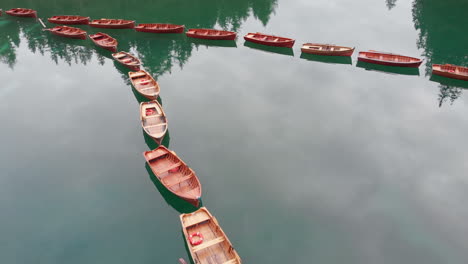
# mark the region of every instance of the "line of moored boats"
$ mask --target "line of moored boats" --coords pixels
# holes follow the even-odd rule
[[[134,29],[139,32],[156,33],[183,33],[185,29],[184,25],[164,24],[159,23],[135,25],[135,21],[131,20],[117,19],[100,19],[92,20],[88,17],[80,16],[53,16],[47,21],[57,24],[78,25],[80,24],[98,28],[117,29]],[[358,53],[358,61],[376,64],[391,66],[417,68],[421,65],[423,59],[391,53],[370,50]],[[328,44],[310,43],[305,43],[300,50],[304,53],[327,56],[351,56],[356,48]],[[263,45],[288,48],[292,48],[295,42],[294,39],[258,33],[249,33],[244,36],[244,40]],[[237,36],[237,32],[222,30],[194,28],[186,32],[187,37],[211,40],[234,40]],[[432,64],[432,71],[433,74],[455,79],[468,80],[468,67],[446,64]],[[46,30],[59,36],[71,38],[86,39],[86,33],[83,29],[66,26],[57,26]],[[118,41],[105,33],[96,33],[89,36],[97,45],[116,53]],[[37,12],[31,9],[15,8],[5,12],[10,15],[25,17],[37,17]]]
[[[141,62],[136,56],[124,51],[117,52],[118,41],[105,33],[100,32],[88,36],[99,47],[113,52],[112,57],[118,62],[132,70],[128,74],[132,85],[138,93],[151,101],[140,103],[140,117],[142,127],[146,134],[159,144],[158,148],[143,153],[147,163],[156,177],[170,192],[199,208],[202,191],[201,184],[195,172],[173,151],[161,145],[168,128],[167,118],[162,106],[157,100],[160,92],[160,86],[151,74],[141,69]],[[237,264],[242,262],[238,254],[215,218],[204,206],[192,213],[179,215],[187,246],[195,263],[204,264],[212,263],[217,264]],[[156,33],[183,33],[185,29],[184,25],[164,24],[143,24],[135,25],[134,21],[119,19],[99,19],[91,21],[89,17],[77,16],[54,16],[48,19],[49,23],[72,25],[87,25],[100,28],[123,29],[134,29],[141,32]],[[422,62],[421,59],[389,53],[373,51],[359,52],[358,60],[370,63],[393,66],[418,68]],[[356,48],[325,44],[305,43],[301,50],[305,53],[328,56],[351,56]],[[292,39],[259,33],[249,33],[243,38],[248,41],[264,45],[288,48],[292,48],[296,40]],[[211,29],[190,29],[185,33],[189,37],[214,40],[234,40],[237,34],[235,32]],[[433,64],[433,73],[451,78],[468,80],[468,68],[459,66]],[[86,39],[87,33],[83,29],[60,25],[52,28],[44,29],[56,35],[69,38]],[[5,12],[10,15],[21,17],[37,17],[37,12],[31,9],[15,8]]]
[[[123,51],[117,52],[117,41],[104,33],[97,33],[89,36],[96,45],[113,52],[112,57],[118,62],[132,70],[128,74],[132,85],[138,93],[151,101],[140,103],[140,117],[142,127],[146,134],[156,141],[160,145],[156,149],[144,152],[143,156],[153,173],[163,186],[175,195],[192,204],[198,209],[194,212],[180,215],[181,224],[186,243],[194,263],[205,264],[242,264],[241,258],[220,226],[216,218],[210,213],[206,207],[200,207],[202,188],[201,184],[195,172],[174,152],[161,144],[168,129],[166,115],[161,105],[157,100],[160,90],[158,83],[148,72],[140,69],[141,64],[140,60],[131,54]],[[56,35],[81,39],[86,39],[86,32],[78,28],[73,28],[65,26],[58,26],[47,30]],[[50,23],[87,24],[90,19],[77,16],[55,16],[48,19]],[[5,12],[11,15],[25,17],[37,17],[36,11],[28,9],[13,9]],[[110,20],[110,24],[104,27],[114,26],[114,28],[121,28],[116,24],[129,27],[127,22],[120,20]],[[99,20],[95,25],[102,26],[104,20]],[[183,259],[179,259],[179,263],[186,263]],[[0,16],[2,12],[0,8]]]

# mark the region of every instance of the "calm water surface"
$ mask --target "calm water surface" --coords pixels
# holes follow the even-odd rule
[[[145,1],[136,2],[127,0],[99,1],[1,0],[1,8],[24,7],[37,9],[42,19],[59,14],[78,14],[98,18],[104,17],[134,19],[138,22],[171,22],[193,27],[211,27],[235,30],[240,36],[233,42],[211,42],[190,40],[183,35],[154,35],[125,30],[104,30],[81,26],[89,32],[105,31],[118,39],[119,49],[134,52],[161,84],[161,100],[169,119],[169,135],[164,142],[196,171],[203,185],[203,203],[218,219],[245,263],[389,263],[468,263],[468,167],[467,162],[468,100],[467,83],[429,77],[431,63],[450,63],[468,66],[466,23],[467,4],[466,0],[362,1],[329,0]],[[180,256],[188,259],[178,215],[195,209],[168,193],[148,171],[141,153],[157,146],[145,136],[139,124],[138,105],[142,99],[133,92],[126,75],[128,70],[112,62],[109,52],[97,49],[90,41],[62,39],[44,32],[35,20],[4,17],[0,17],[0,115],[0,262],[5,264],[60,263],[175,263]],[[381,50],[422,57],[425,61],[418,71],[357,65],[357,51],[350,61],[301,56],[300,47],[303,42],[322,42],[353,46],[360,50]],[[244,43],[243,34],[257,31],[296,38],[294,50],[270,49]]]

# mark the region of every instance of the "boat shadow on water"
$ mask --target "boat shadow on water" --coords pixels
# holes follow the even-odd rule
[[[114,66],[118,72],[122,75],[122,79],[124,80],[126,84],[132,86],[130,79],[127,72],[134,71],[123,65],[111,57],[113,61]]]
[[[169,148],[170,138],[169,131],[168,129],[162,140],[161,144],[159,144],[145,132],[143,128],[142,129],[142,130],[145,142],[149,148],[151,150],[155,149],[161,145],[165,146],[165,147]]]
[[[468,89],[468,81],[461,80],[449,78],[433,74],[430,78],[430,81],[436,82],[446,86],[463,88],[464,89]]]
[[[244,44],[245,47],[249,47],[250,48],[259,50],[267,52],[272,53],[290,56],[294,57],[294,52],[292,48],[278,47],[263,45],[255,43],[249,41],[245,41]]]
[[[358,61],[356,65],[356,67],[362,68],[366,70],[375,71],[381,72],[389,74],[402,75],[413,75],[418,76],[420,75],[419,70],[419,68],[404,67],[390,66],[376,64],[359,61]]]
[[[345,64],[352,65],[352,60],[350,56],[330,56],[318,55],[303,53],[301,53],[300,58],[303,59],[311,61],[327,63],[336,64]]]
[[[237,48],[237,45],[235,40],[211,40],[192,38],[187,38],[191,43],[195,44],[196,47],[203,45],[209,47],[230,47]]]
[[[182,214],[183,213],[191,213],[197,210],[199,208],[180,198],[174,194],[170,191],[164,186],[161,183],[156,177],[147,163],[145,161],[145,167],[151,180],[166,202],[177,211]],[[200,203],[199,207],[203,206],[203,202],[200,198]]]
[[[115,52],[110,51],[93,44],[93,46],[97,55],[103,57],[107,58],[113,61],[114,61],[112,54]]]

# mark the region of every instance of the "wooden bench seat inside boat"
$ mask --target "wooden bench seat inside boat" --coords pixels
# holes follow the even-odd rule
[[[181,175],[181,173],[176,173],[180,176],[169,176],[169,179],[166,180],[166,179],[163,180],[167,187],[169,188],[176,185],[181,183],[191,178],[192,178],[193,175],[190,174],[190,175],[184,177],[180,177]]]
[[[156,172],[161,173],[168,172],[168,171],[176,168],[180,166],[181,164],[182,166],[182,162],[178,162],[176,163],[175,163],[171,165],[164,168],[158,169],[158,171]]]
[[[147,90],[154,89],[157,87],[153,86],[149,86],[151,87],[139,88],[139,90]]]
[[[161,157],[169,153],[167,152],[162,149],[155,149],[157,150],[152,151],[147,154],[148,161],[152,161]]]
[[[211,219],[208,215],[202,214],[198,214],[194,216],[193,216],[189,219],[185,219],[184,222],[185,227],[187,228],[201,223]]]
[[[159,126],[163,126],[167,124],[163,123],[161,124],[157,124],[146,126],[145,128],[149,129],[150,128],[154,128]]]
[[[224,237],[220,237],[213,239],[209,241],[205,241],[201,244],[192,248],[193,252],[197,252],[201,250],[205,249],[214,245],[222,242],[225,241]]]
[[[136,73],[138,74],[133,74],[132,73],[131,78],[135,78],[145,76],[147,75],[144,73]]]
[[[153,125],[160,125],[165,124],[165,118],[161,115],[150,115],[152,116],[148,116],[144,117],[145,125],[144,123],[145,127],[146,128]]]
[[[119,54],[114,57],[117,59],[119,59],[128,56],[125,54]]]
[[[224,264],[235,264],[239,263],[237,259],[232,259],[228,261],[223,263]]]

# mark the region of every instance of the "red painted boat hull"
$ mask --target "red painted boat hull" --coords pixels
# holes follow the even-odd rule
[[[379,52],[374,52],[370,51],[368,52],[359,52],[358,61],[362,61],[364,62],[376,64],[389,66],[406,67],[416,68],[420,66],[423,60],[416,58],[395,54]],[[390,61],[391,60],[382,59],[385,57],[394,58],[398,58],[398,60]]]
[[[292,48],[295,42],[295,40],[293,39],[275,36],[273,35],[268,35],[260,33],[249,33],[243,37],[247,41],[263,45],[271,46],[280,47]]]
[[[89,26],[97,28],[117,29],[132,29],[136,26],[134,21],[117,19],[100,19],[98,20],[94,20],[90,22],[89,21]],[[103,22],[110,22],[105,24]],[[122,21],[120,22],[117,21]]]
[[[434,64],[432,67],[432,74],[433,74],[449,78],[461,80],[468,81],[468,67],[465,67],[447,64],[443,65],[438,64]]]
[[[189,29],[186,33],[187,37],[202,39],[213,40],[233,40],[235,39],[237,35],[235,32],[229,31],[220,30],[208,29]]]
[[[346,56],[348,57],[353,55],[354,49],[352,49],[352,50],[340,52],[325,52],[319,53],[309,52],[302,50],[302,52],[309,54],[319,55],[328,56]]]
[[[49,31],[53,34],[58,36],[63,37],[77,39],[86,39],[86,31],[85,31],[81,29],[64,26],[57,26],[51,29],[46,29]],[[71,33],[70,33],[66,31],[70,31],[71,30],[75,32]]]
[[[50,18],[48,18],[48,22],[57,24],[74,25],[84,25],[89,24],[90,17],[76,16],[54,16]]]
[[[29,17],[36,18],[37,16],[37,11],[31,9],[21,8],[15,8],[5,11],[5,13],[11,16],[22,17]]]
[[[139,59],[133,55],[129,53],[125,52],[120,52],[118,53],[113,53],[112,56],[114,59],[116,61],[122,65],[134,71],[139,71],[141,63]],[[119,56],[121,54],[125,54],[126,56],[122,58],[116,57]],[[136,63],[138,64],[133,64]]]
[[[108,50],[112,52],[116,52],[118,43],[117,40],[104,33],[103,33],[100,32],[95,34],[89,35],[89,38],[98,46],[104,49]],[[102,36],[100,39],[99,36]]]
[[[182,25],[166,24],[140,24],[136,26],[135,25],[135,30],[139,32],[154,33],[183,33],[185,28],[186,27]]]

